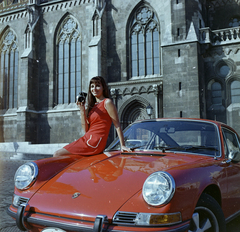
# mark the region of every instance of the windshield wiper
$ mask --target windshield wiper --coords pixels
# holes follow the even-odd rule
[[[143,147],[145,146],[143,145],[140,146],[130,147],[130,150],[133,151],[136,149]]]
[[[158,145],[160,146],[155,146],[154,149],[159,149],[163,151],[161,152],[165,152],[167,150],[184,150],[186,149],[180,146],[174,147],[166,146],[168,147],[164,146],[162,146]]]
[[[208,150],[219,151],[217,148],[205,146],[190,146],[183,148],[186,150],[198,150],[199,148],[199,150],[203,149]]]
[[[164,152],[167,150],[179,150],[181,151],[186,150],[184,151],[191,150],[199,150],[203,149],[208,150],[219,151],[219,150],[213,147],[201,146],[185,146],[169,147],[161,146],[157,146],[153,148],[161,149],[163,153]]]

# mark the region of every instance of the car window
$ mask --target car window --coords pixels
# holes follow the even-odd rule
[[[233,132],[228,129],[224,128],[222,130],[224,137],[224,149],[226,157],[227,159],[229,154],[229,153],[233,151],[240,151],[239,145],[239,141],[237,135]]]
[[[146,145],[146,144],[150,139],[151,138],[153,133],[149,130],[144,128],[136,128],[136,130],[131,130],[129,134],[128,133],[128,138],[125,142],[125,145],[128,147],[134,147]]]
[[[168,120],[166,121],[146,121],[132,124],[124,131],[125,145],[131,148],[137,148],[141,150],[158,150],[171,151],[186,152],[206,155],[217,156],[221,156],[219,134],[216,125],[209,123],[199,121],[177,120]],[[115,140],[106,150],[116,150],[120,149],[119,140]]]

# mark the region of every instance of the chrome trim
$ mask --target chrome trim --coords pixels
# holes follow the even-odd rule
[[[233,220],[240,215],[240,210],[237,212],[225,219],[226,223],[228,223]]]
[[[188,231],[189,227],[190,222],[189,224],[183,225],[177,228],[171,228],[164,230],[164,232],[184,232]],[[111,232],[122,232],[122,230],[118,230],[114,228],[114,229],[111,230]],[[162,232],[163,232],[162,228],[161,230],[157,230],[159,229],[157,227],[155,231],[154,229],[154,232],[159,232],[157,231]],[[133,232],[133,230],[124,230],[124,232]],[[144,230],[147,231],[147,230],[148,229]]]
[[[136,222],[135,222],[138,215],[138,213],[133,212],[129,212],[119,211],[114,215],[113,220],[112,222],[117,224],[128,225],[135,225]]]
[[[62,229],[68,231],[76,231],[87,232],[91,232],[93,231],[93,227],[81,226],[83,225],[76,226],[69,224],[71,223],[57,222],[49,220],[39,219],[33,218],[29,217],[31,218],[27,218],[27,222],[30,223],[35,224],[46,227],[54,227]],[[81,222],[80,220],[79,222]]]
[[[22,197],[18,195],[14,194],[13,197],[13,202],[12,203],[14,207],[17,207],[21,205],[22,204],[27,204],[29,200],[29,198]],[[15,201],[14,200],[16,196],[18,199],[16,203],[15,205],[14,203]]]
[[[53,227],[60,228],[67,231],[74,231],[89,232],[93,232],[93,222],[87,221],[90,224],[92,224],[92,226],[86,226],[80,225],[76,226],[71,224],[72,223],[56,222],[52,220],[47,220],[36,218],[30,216],[28,217],[24,217],[25,222],[38,225],[45,227]],[[8,208],[7,212],[9,216],[13,217],[13,218],[17,219],[17,213],[13,212],[10,208]],[[76,223],[77,222],[83,222],[85,221],[74,219],[76,220],[72,220]],[[47,215],[49,216],[54,218],[55,217],[51,215]],[[56,219],[62,219],[60,218],[56,217]],[[71,220],[70,217],[69,219]],[[63,219],[65,218],[61,218]]]
[[[176,225],[182,223],[182,217],[180,212],[170,213],[144,213],[140,212],[138,213],[134,212],[118,211],[117,211],[114,216],[112,222],[113,224],[120,225],[130,226],[143,227],[149,227],[147,228],[158,227],[171,226]],[[163,224],[159,224],[141,225],[137,224],[137,221],[139,214],[143,214],[156,215],[172,215],[176,214],[179,213],[180,215],[180,221],[176,222],[169,223]]]
[[[83,225],[76,226],[72,225],[69,223],[59,222],[55,222],[51,220],[38,219],[38,218],[25,217],[25,221],[27,222],[46,227],[54,227],[69,231],[74,231],[89,232],[93,232],[93,226],[81,226]],[[165,230],[165,232],[183,232],[188,231],[190,220],[188,224],[182,225],[183,223],[173,226],[175,225],[169,225],[169,229]],[[117,224],[122,225],[124,225],[119,223],[114,223],[114,220],[112,225],[116,225],[111,230],[105,229],[103,231],[119,232],[123,230],[120,226],[119,230]],[[137,226],[129,224],[124,224],[132,228],[136,227],[137,228],[151,228],[148,226]],[[16,213],[12,212],[9,207],[7,211],[7,212],[11,217],[16,218]],[[156,232],[160,230],[158,230],[159,226],[157,225],[153,226],[150,227],[152,228],[156,228]],[[124,230],[124,232],[133,232],[133,230]],[[139,214],[137,213],[125,212],[126,213],[135,214]],[[93,224],[93,222],[89,222],[87,223]],[[79,222],[83,222],[80,219]],[[118,212],[114,215],[115,218],[115,216]],[[120,213],[124,213],[124,212],[120,212]],[[171,227],[174,226],[174,228]],[[147,230],[148,229],[144,230],[147,231]]]

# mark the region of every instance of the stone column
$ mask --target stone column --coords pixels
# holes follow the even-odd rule
[[[92,39],[90,43],[89,44],[89,69],[88,67],[89,73],[89,78],[90,80],[93,76],[97,76],[99,75],[104,76],[103,66],[105,62],[104,61],[103,52],[105,48],[105,43],[104,39],[106,40],[105,36],[103,34],[106,29],[104,28],[106,25],[104,14],[106,3],[107,2],[103,1],[95,0],[93,16],[92,15],[93,30]]]
[[[23,53],[21,54],[21,58],[19,62],[18,92],[18,99],[17,122],[17,141],[21,142],[24,141],[33,142],[37,142],[37,121],[38,115],[36,109],[36,105],[34,100],[34,96],[37,92],[38,88],[38,80],[35,78],[38,78],[38,71],[32,49],[33,48],[34,34],[35,27],[39,19],[39,12],[37,8],[37,0],[29,0],[29,3],[25,10],[28,12],[28,18],[29,20],[26,26],[25,35],[25,44]]]
[[[162,112],[162,96],[161,98],[162,90],[162,82],[160,85],[156,84],[153,85],[154,94],[155,98],[155,118],[158,118],[163,117]]]

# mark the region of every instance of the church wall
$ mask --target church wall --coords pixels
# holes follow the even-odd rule
[[[25,77],[25,73],[28,72],[28,67],[25,62],[25,61],[20,58],[24,51],[24,43],[22,43],[24,36],[24,30],[26,29],[27,21],[27,15],[22,13],[23,14],[18,14],[19,19],[14,14],[12,15],[16,17],[5,17],[3,22],[1,22],[0,27],[0,33],[3,33],[8,27],[13,31],[17,38],[17,43],[19,55],[18,78],[18,107],[26,107],[28,104],[27,93],[28,85],[28,81]],[[1,110],[2,120],[3,124],[1,126],[0,133],[2,133],[1,140],[2,142],[7,141],[5,142],[17,141],[18,137],[21,142],[23,137],[25,140],[25,125],[22,131],[18,131],[18,128],[19,120],[21,113],[17,113],[19,108],[12,108],[14,109]],[[25,115],[24,115],[21,121],[25,121]]]
[[[222,5],[224,1],[206,1],[211,7],[205,6],[201,0],[195,1],[189,0],[167,1],[163,0],[133,1],[127,0],[123,2],[116,0],[109,1],[99,22],[99,34],[93,38],[93,19],[95,11],[94,2],[90,1],[49,1],[39,5],[40,17],[35,29],[32,55],[19,58],[18,103],[18,108],[1,111],[0,122],[0,141],[29,141],[33,143],[66,143],[76,140],[84,133],[81,128],[79,110],[75,103],[67,104],[57,104],[56,85],[56,68],[55,61],[56,57],[55,44],[57,29],[67,15],[71,15],[79,24],[82,42],[82,83],[83,91],[87,92],[89,80],[93,73],[98,73],[106,78],[110,88],[113,99],[117,106],[121,122],[124,127],[130,122],[136,119],[149,118],[146,112],[146,106],[150,105],[154,108],[152,117],[196,117],[216,119],[208,112],[211,107],[211,91],[209,87],[212,79],[222,80],[223,108],[216,110],[220,120],[225,122],[240,132],[239,126],[240,104],[231,104],[231,94],[229,90],[232,80],[240,80],[240,70],[239,45],[236,40],[228,41],[218,44],[211,43],[206,39],[200,42],[200,32],[201,28],[211,35],[212,30],[229,27],[227,21],[236,15],[239,5],[232,3],[228,6]],[[136,77],[130,77],[128,53],[128,26],[129,20],[137,8],[142,2],[153,9],[159,22],[161,55],[160,68],[159,74]],[[0,15],[0,33],[8,26],[17,34],[19,57],[24,53],[24,34],[28,21],[28,14],[25,8],[5,16]],[[217,68],[221,69],[220,60],[233,65],[231,75],[222,78]],[[217,23],[222,19],[222,24]],[[95,38],[99,36],[99,41]]]
[[[128,62],[127,57],[128,44],[126,44],[127,40],[127,31],[128,21],[131,15],[134,10],[142,1],[125,1],[124,5],[119,1],[115,0],[111,2],[113,6],[108,8],[108,60],[107,64],[108,68],[108,80],[111,84],[111,82],[125,81],[130,79],[129,74],[129,66]],[[171,7],[169,3],[163,0],[159,1],[149,0],[151,1],[147,1],[147,5],[153,8],[158,18],[160,26],[161,45],[167,44],[171,43],[172,39],[171,24]]]
[[[56,98],[54,95],[57,87],[54,83],[56,70],[55,63],[56,54],[54,50],[56,35],[58,27],[66,15],[70,15],[76,19],[80,26],[79,30],[80,30],[82,41],[82,88],[86,93],[88,89],[88,59],[89,46],[92,36],[92,20],[91,20],[94,10],[92,2],[91,4],[85,4],[69,8],[64,8],[56,10],[52,10],[47,7],[43,9],[43,34],[41,35],[44,41],[46,41],[46,47],[44,53],[43,50],[41,56],[46,58],[43,64],[45,64],[45,69],[42,70],[41,76],[42,82],[40,88],[41,96],[45,96],[46,100],[40,102],[40,107],[43,111],[39,117],[39,122],[38,139],[39,143],[57,143],[61,142],[65,143],[73,141],[79,138],[84,133],[81,130],[79,109],[77,108],[76,103],[56,105]]]
[[[234,81],[240,81],[240,66],[239,45],[235,45],[225,46],[217,46],[206,51],[204,60],[205,64],[205,78],[207,93],[206,97],[207,99],[207,116],[209,119],[218,120],[226,123],[234,128],[240,133],[239,121],[240,111],[240,107],[239,103],[233,103],[231,98],[232,94],[231,89],[231,83]],[[222,93],[222,104],[218,106],[214,105],[212,101],[211,94],[211,85],[215,82],[221,83]]]
[[[189,43],[187,44],[182,44],[172,46],[164,47],[163,52],[164,59],[163,68],[164,73],[163,86],[163,117],[193,117],[198,118],[200,117],[199,98],[199,86],[198,63],[198,47],[197,43]]]
[[[118,108],[120,120],[123,128],[125,127],[127,122],[129,123],[138,118],[150,118],[146,113],[146,108],[149,104],[154,108],[152,118],[161,117],[163,116],[162,107],[162,103],[160,89],[162,87],[163,73],[162,59],[160,62],[160,74],[152,75],[148,75],[145,77],[135,78],[137,77],[132,78],[130,75],[128,55],[129,46],[128,41],[128,31],[129,21],[131,17],[135,12],[136,9],[143,1],[126,1],[124,5],[116,0],[112,2],[113,7],[108,9],[108,20],[109,24],[108,31],[108,79],[110,88],[116,90],[116,96],[114,95],[114,101]],[[159,22],[160,36],[160,53],[162,53],[161,46],[171,43],[172,39],[171,26],[171,7],[169,3],[165,1],[155,1],[151,0],[146,2],[146,5],[153,9]],[[127,119],[126,115],[130,117]]]

